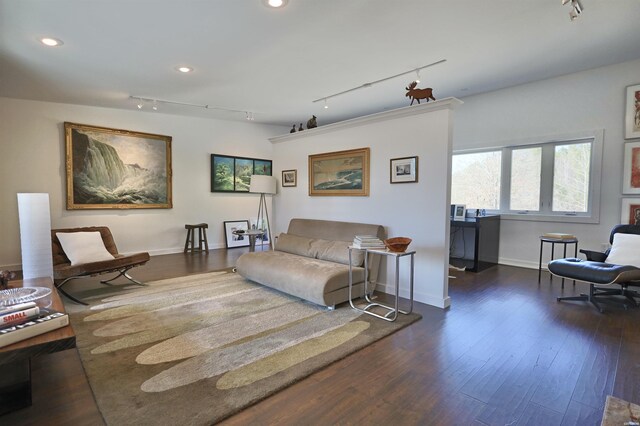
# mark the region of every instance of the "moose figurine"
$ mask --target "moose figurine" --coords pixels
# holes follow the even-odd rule
[[[406,89],[407,91],[406,96],[411,98],[411,106],[416,99],[419,105],[420,103],[420,99],[427,99],[427,103],[430,99],[435,101],[436,100],[433,96],[432,92],[433,88],[417,89],[416,90],[417,82],[413,80]]]

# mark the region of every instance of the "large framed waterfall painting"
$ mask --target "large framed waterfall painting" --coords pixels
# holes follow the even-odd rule
[[[67,210],[86,209],[164,209],[172,208],[171,136],[152,134],[65,122],[67,203]]]
[[[369,196],[369,164],[370,148],[361,148],[350,150],[311,155],[309,157],[309,196]]]

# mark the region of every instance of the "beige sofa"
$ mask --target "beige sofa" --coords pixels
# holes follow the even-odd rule
[[[378,225],[306,219],[291,219],[287,233],[282,233],[278,238],[274,251],[244,253],[237,261],[237,270],[242,276],[256,282],[320,305],[331,307],[348,300],[348,284],[349,258],[348,247],[353,241],[354,235],[375,235],[382,239],[386,238],[384,226]],[[353,278],[353,296],[362,296],[364,289],[364,254],[358,250],[352,250]],[[368,260],[370,282],[376,282],[380,261],[379,256],[371,256]]]

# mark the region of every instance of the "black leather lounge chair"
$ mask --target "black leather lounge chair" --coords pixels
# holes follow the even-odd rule
[[[575,300],[590,301],[599,311],[603,312],[600,303],[621,303],[626,309],[629,305],[638,306],[636,298],[640,297],[639,293],[628,288],[634,286],[640,286],[640,268],[626,264],[619,264],[607,262],[612,249],[602,252],[586,250],[579,250],[586,256],[586,260],[574,258],[559,259],[549,262],[548,269],[554,275],[559,277],[583,281],[590,284],[589,294],[581,294],[580,296],[558,297],[557,301]],[[614,246],[614,235],[619,234],[633,234],[640,235],[640,225],[617,225],[612,230],[610,236],[610,243]],[[640,264],[640,250],[631,253],[634,257],[637,253],[637,260],[636,264]]]

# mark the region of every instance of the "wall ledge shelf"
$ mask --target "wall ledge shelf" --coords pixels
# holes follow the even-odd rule
[[[294,133],[269,138],[270,143],[277,143],[295,140],[310,136],[317,135],[351,127],[355,127],[377,122],[408,116],[416,115],[440,110],[453,109],[464,103],[456,98],[451,97],[417,105],[409,106],[359,117],[330,124]]]

